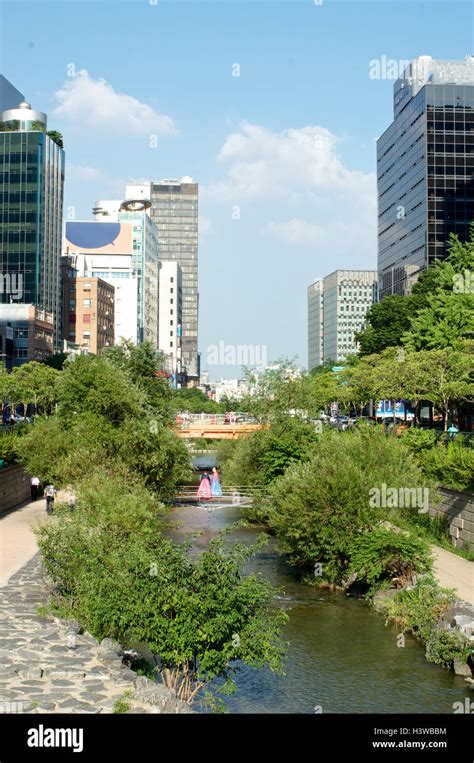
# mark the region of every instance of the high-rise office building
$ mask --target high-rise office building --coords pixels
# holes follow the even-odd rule
[[[323,364],[323,281],[319,280],[309,286],[307,296],[308,318],[308,369],[310,370]]]
[[[182,324],[182,361],[183,369],[191,379],[197,380],[199,376],[198,333],[198,184],[193,182],[192,178],[184,177],[180,180],[164,180],[151,183],[151,217],[158,229],[158,245],[160,261],[175,260],[179,263],[182,273],[183,309]],[[126,193],[127,199],[139,199],[147,195],[147,184],[128,185]]]
[[[435,61],[429,56],[420,56],[411,62],[394,85],[394,121],[377,141],[378,207],[378,264],[379,298],[395,293],[407,294],[420,272],[436,259],[446,257],[449,233],[456,233],[464,241],[468,235],[469,224],[474,218],[474,56],[462,61]]]
[[[23,102],[25,100],[25,96],[8,80],[4,76],[0,74],[0,113],[7,109],[13,109],[17,107],[19,103]]]
[[[7,109],[2,112],[0,138],[0,273],[2,277],[2,287],[0,291],[0,305],[16,302],[34,305],[53,314],[55,327],[54,350],[59,349],[60,301],[60,267],[64,174],[64,151],[58,140],[54,140],[46,134],[47,119],[44,113],[32,110],[28,103],[22,101],[17,108]]]
[[[329,360],[340,362],[345,360],[348,356],[357,352],[358,348],[355,336],[364,326],[368,308],[376,301],[377,275],[376,271],[346,270],[337,270],[308,287],[308,366],[309,370]]]

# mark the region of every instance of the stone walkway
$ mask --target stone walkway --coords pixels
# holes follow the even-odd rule
[[[0,637],[0,712],[43,713],[110,713],[116,711],[115,703],[121,699],[127,703],[127,712],[140,713],[185,713],[192,712],[189,706],[177,700],[173,692],[137,674],[124,665],[120,645],[107,638],[100,644],[89,634],[80,634],[76,623],[68,623],[59,619],[40,615],[38,609],[47,603],[48,590],[41,573],[40,558],[38,553],[10,578],[8,584],[0,589],[0,619],[2,626]]]

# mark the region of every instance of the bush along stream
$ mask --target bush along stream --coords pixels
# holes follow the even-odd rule
[[[266,496],[256,495],[253,507],[243,510],[248,519],[264,526],[277,540],[278,546],[306,582],[364,595],[385,618],[400,629],[401,635],[410,632],[425,645],[427,660],[445,668],[450,668],[472,682],[472,651],[474,647],[474,609],[465,602],[457,601],[453,592],[441,588],[432,575],[432,559],[430,548],[433,536],[444,532],[440,522],[430,519],[426,513],[428,506],[436,500],[436,491],[424,474],[414,452],[403,439],[387,435],[382,429],[366,427],[356,431],[342,432],[325,430],[300,451],[300,460],[288,464],[277,477],[268,479]],[[273,457],[272,441],[277,433],[264,431],[235,446],[222,446],[223,476],[232,475],[244,464],[250,469],[250,476],[272,474],[271,462],[277,469],[280,461]],[[297,424],[293,421],[285,437],[297,437]],[[307,425],[301,422],[302,442],[307,435]]]

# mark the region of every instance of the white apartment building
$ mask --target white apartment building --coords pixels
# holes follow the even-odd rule
[[[159,263],[158,306],[158,348],[167,357],[168,370],[172,372],[181,372],[181,359],[182,307],[182,272],[179,263],[174,260],[164,260]]]

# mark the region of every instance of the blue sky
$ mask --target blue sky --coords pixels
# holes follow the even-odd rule
[[[66,209],[78,219],[90,219],[94,200],[122,197],[126,181],[190,175],[200,183],[200,347],[204,369],[212,345],[252,345],[266,348],[267,359],[298,355],[300,364],[306,364],[306,286],[337,268],[376,268],[375,140],[391,122],[393,79],[369,77],[370,61],[390,59],[401,61],[425,54],[441,59],[461,59],[474,52],[472,4],[450,0],[414,2],[324,0],[320,6],[314,0],[211,2],[171,0],[96,1],[2,2],[1,71],[39,109],[49,113],[49,128],[63,132],[66,151]],[[238,368],[216,365],[209,368],[213,377],[238,375]]]

